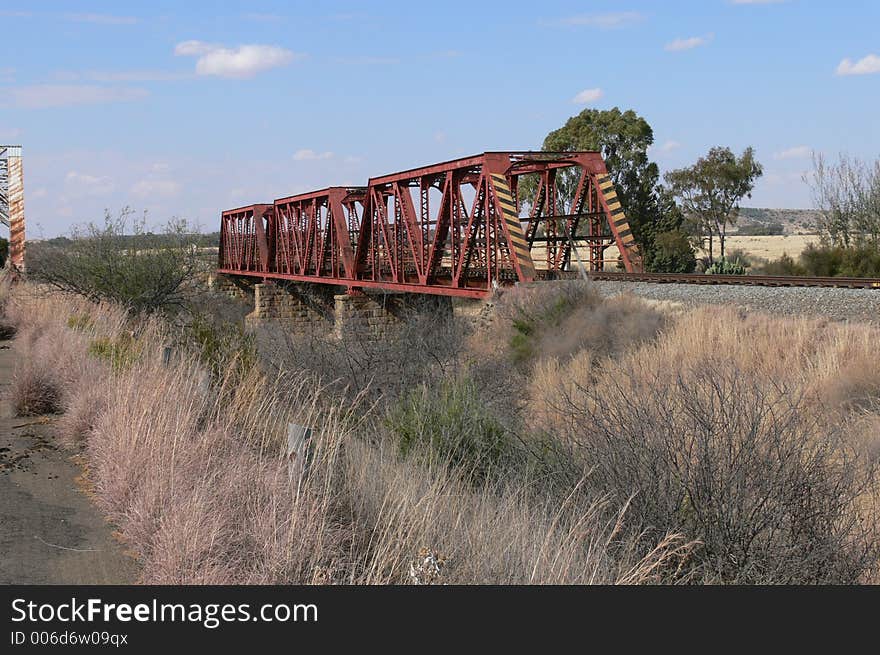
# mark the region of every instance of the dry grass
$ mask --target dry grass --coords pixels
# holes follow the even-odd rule
[[[877,439],[875,434],[880,406],[880,363],[875,347],[880,331],[870,326],[833,324],[810,320],[777,320],[761,315],[742,316],[733,309],[704,308],[680,317],[660,338],[618,358],[599,358],[585,350],[566,362],[539,362],[530,385],[530,404],[538,409],[528,420],[533,432],[552,435],[568,458],[593,469],[590,484],[613,497],[635,493],[633,516],[662,531],[679,531],[703,543],[695,554],[701,574],[713,579],[740,582],[823,582],[868,580],[877,575],[878,529]]]
[[[742,236],[733,235],[726,237],[725,249],[730,252],[737,250],[741,251],[751,258],[774,261],[780,258],[785,253],[795,259],[810,245],[818,244],[820,238],[816,235],[799,235]],[[697,256],[704,256],[708,254],[701,251]],[[716,242],[715,247],[716,256],[718,253],[718,245]]]
[[[756,441],[747,458],[765,467],[768,443],[787,454],[785,462],[812,461],[814,481],[843,450],[802,449],[822,442],[821,426],[833,425],[860,466],[880,458],[880,368],[874,348],[880,332],[872,327],[741,315],[734,310],[712,308],[669,314],[630,297],[604,301],[574,284],[553,297],[510,294],[504,306],[539,318],[531,357],[516,372],[505,365],[511,333],[503,318],[471,337],[464,358],[441,363],[475,371],[497,362],[479,386],[482,399],[497,389],[497,409],[522,418],[522,437],[532,460],[525,466],[474,480],[467,472],[438,457],[403,456],[380,411],[361,394],[338,393],[304,370],[273,369],[271,376],[254,366],[220,366],[235,373],[219,380],[193,351],[180,350],[167,366],[160,355],[170,336],[165,325],[153,319],[133,320],[118,308],[37,293],[22,285],[6,301],[6,317],[17,329],[21,368],[12,390],[22,394],[28,380],[44,374],[56,390],[62,437],[86,453],[96,501],[140,559],[144,583],[407,583],[423,561],[435,562],[430,581],[445,583],[635,583],[738,580],[778,582],[814,555],[799,541],[773,575],[700,564],[709,542],[723,553],[723,539],[692,522],[648,521],[645,486],[596,484],[611,479],[577,442],[603,428],[615,447],[625,443],[649,469],[681,461],[652,459],[647,425],[657,434],[671,425],[686,444],[703,443],[707,453],[742,446],[753,408],[759,409],[756,431],[776,439]],[[308,476],[291,475],[284,452],[286,426],[290,420],[314,428]],[[723,440],[689,441],[704,414],[731,427]],[[862,528],[870,529],[875,496],[846,489]],[[93,348],[95,340],[124,345],[123,355]],[[767,467],[750,485],[775,478]],[[572,415],[571,405],[604,410]],[[529,401],[520,415],[513,396]],[[766,538],[763,553],[778,542]],[[682,508],[665,509],[673,518]]]
[[[515,483],[474,487],[441,461],[426,470],[413,458],[401,460],[392,444],[376,435],[369,407],[358,407],[359,399],[327,404],[318,380],[289,374],[274,381],[253,368],[246,379],[214,380],[197,358],[184,353],[166,367],[158,355],[166,339],[161,329],[149,322],[135,326],[112,308],[88,305],[72,299],[35,295],[25,286],[16,291],[8,316],[19,329],[22,361],[52,370],[66,414],[60,423],[69,444],[82,443],[88,461],[95,499],[143,565],[143,583],[409,583],[410,566],[423,547],[442,552],[447,561],[437,581],[468,583],[641,583],[661,580],[684,559],[692,545],[677,535],[664,536],[647,553],[620,539],[623,510],[575,492],[561,505],[552,497]],[[289,420],[314,427],[308,476],[291,479],[282,446]],[[89,354],[89,344],[99,337],[115,341],[124,335],[133,340],[136,356],[120,367]],[[41,339],[64,346],[51,353]]]

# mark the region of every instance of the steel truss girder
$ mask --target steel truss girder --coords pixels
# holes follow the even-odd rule
[[[590,271],[604,270],[604,250],[616,243],[624,270],[640,271],[641,261],[599,152],[556,152],[491,152],[371,178],[366,187],[334,187],[222,212],[219,271],[228,274],[436,294],[472,296],[487,295],[498,285],[557,276],[571,267],[572,248],[584,248]],[[575,181],[573,198],[563,199],[558,180],[564,170]],[[522,178],[537,175],[538,183],[534,198],[522,198]],[[520,217],[520,206],[527,201],[531,209],[528,216]]]

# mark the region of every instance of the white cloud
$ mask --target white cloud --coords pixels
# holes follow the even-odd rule
[[[434,134],[434,138],[435,142],[443,144],[447,140],[447,136],[446,132],[442,131],[439,131]]]
[[[594,14],[584,14],[572,16],[554,21],[550,21],[549,24],[569,26],[583,26],[596,27],[602,29],[611,29],[623,27],[644,20],[644,14],[634,11],[624,11],[622,12],[617,12]]]
[[[321,153],[318,153],[310,149],[300,149],[295,152],[292,157],[294,161],[306,161],[325,160],[333,158],[334,153],[329,151]]]
[[[0,129],[0,142],[7,142],[12,141],[18,138],[21,134],[21,130],[17,128],[9,128],[7,129]]]
[[[105,176],[95,176],[74,171],[69,171],[65,177],[65,187],[71,190],[73,195],[85,195],[89,196],[98,195],[105,195],[111,193],[115,189],[115,185],[109,177]]]
[[[187,40],[176,45],[174,51],[175,56],[199,56],[204,55],[214,50],[222,49],[223,45],[207,43],[197,40]]]
[[[848,75],[859,75],[880,73],[880,56],[873,54],[869,54],[855,63],[848,58],[843,59],[838,66],[836,71],[837,75],[845,76]]]
[[[667,51],[674,52],[683,51],[706,45],[713,39],[714,34],[709,34],[705,36],[698,36],[686,38],[678,38],[667,44],[663,47]]]
[[[777,160],[802,159],[810,157],[812,153],[812,149],[809,146],[803,145],[793,147],[774,153],[773,157]]]
[[[84,13],[82,14],[67,14],[66,18],[71,21],[78,22],[82,22],[106,25],[131,25],[138,22],[138,18],[127,16],[120,16],[91,13]]]
[[[173,180],[164,179],[146,178],[135,183],[131,188],[131,194],[142,198],[159,196],[164,197],[174,196],[179,192],[181,187],[179,183]]]
[[[180,42],[175,48],[174,54],[178,56],[194,56],[198,58],[196,64],[196,73],[200,75],[233,78],[249,78],[261,72],[286,65],[296,59],[302,59],[303,55],[278,46],[253,44],[229,48],[219,44],[213,44],[195,40]]]
[[[88,85],[43,84],[14,88],[9,91],[13,105],[23,108],[45,108],[108,103],[139,100],[147,96],[148,92],[144,89],[124,87],[111,87]]]
[[[668,140],[658,147],[658,150],[662,152],[670,152],[680,148],[681,144],[674,140]]]
[[[572,100],[573,103],[578,104],[590,104],[601,98],[604,94],[600,88],[594,88],[590,89],[586,89],[578,93]]]
[[[768,171],[763,178],[764,183],[773,186],[788,186],[799,183],[803,183],[803,178],[809,171],[790,171],[786,172]]]

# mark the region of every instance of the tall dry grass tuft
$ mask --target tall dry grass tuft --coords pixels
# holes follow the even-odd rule
[[[358,581],[370,584],[405,584],[411,562],[418,551],[426,548],[444,559],[441,582],[453,584],[588,584],[644,583],[668,579],[693,546],[676,535],[667,535],[648,553],[638,553],[621,533],[622,509],[608,519],[608,502],[587,499],[575,489],[560,504],[556,498],[510,481],[474,488],[448,467],[436,465],[427,471],[412,459],[402,462],[382,449],[353,443],[354,457],[347,458],[348,497],[357,533],[353,551],[357,556]]]

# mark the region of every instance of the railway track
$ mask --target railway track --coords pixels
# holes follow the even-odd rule
[[[604,281],[640,282],[675,284],[727,285],[773,286],[782,287],[825,287],[848,288],[868,288],[880,290],[880,278],[826,277],[747,275],[683,274],[648,273],[603,272],[594,271],[588,274],[590,279]]]

